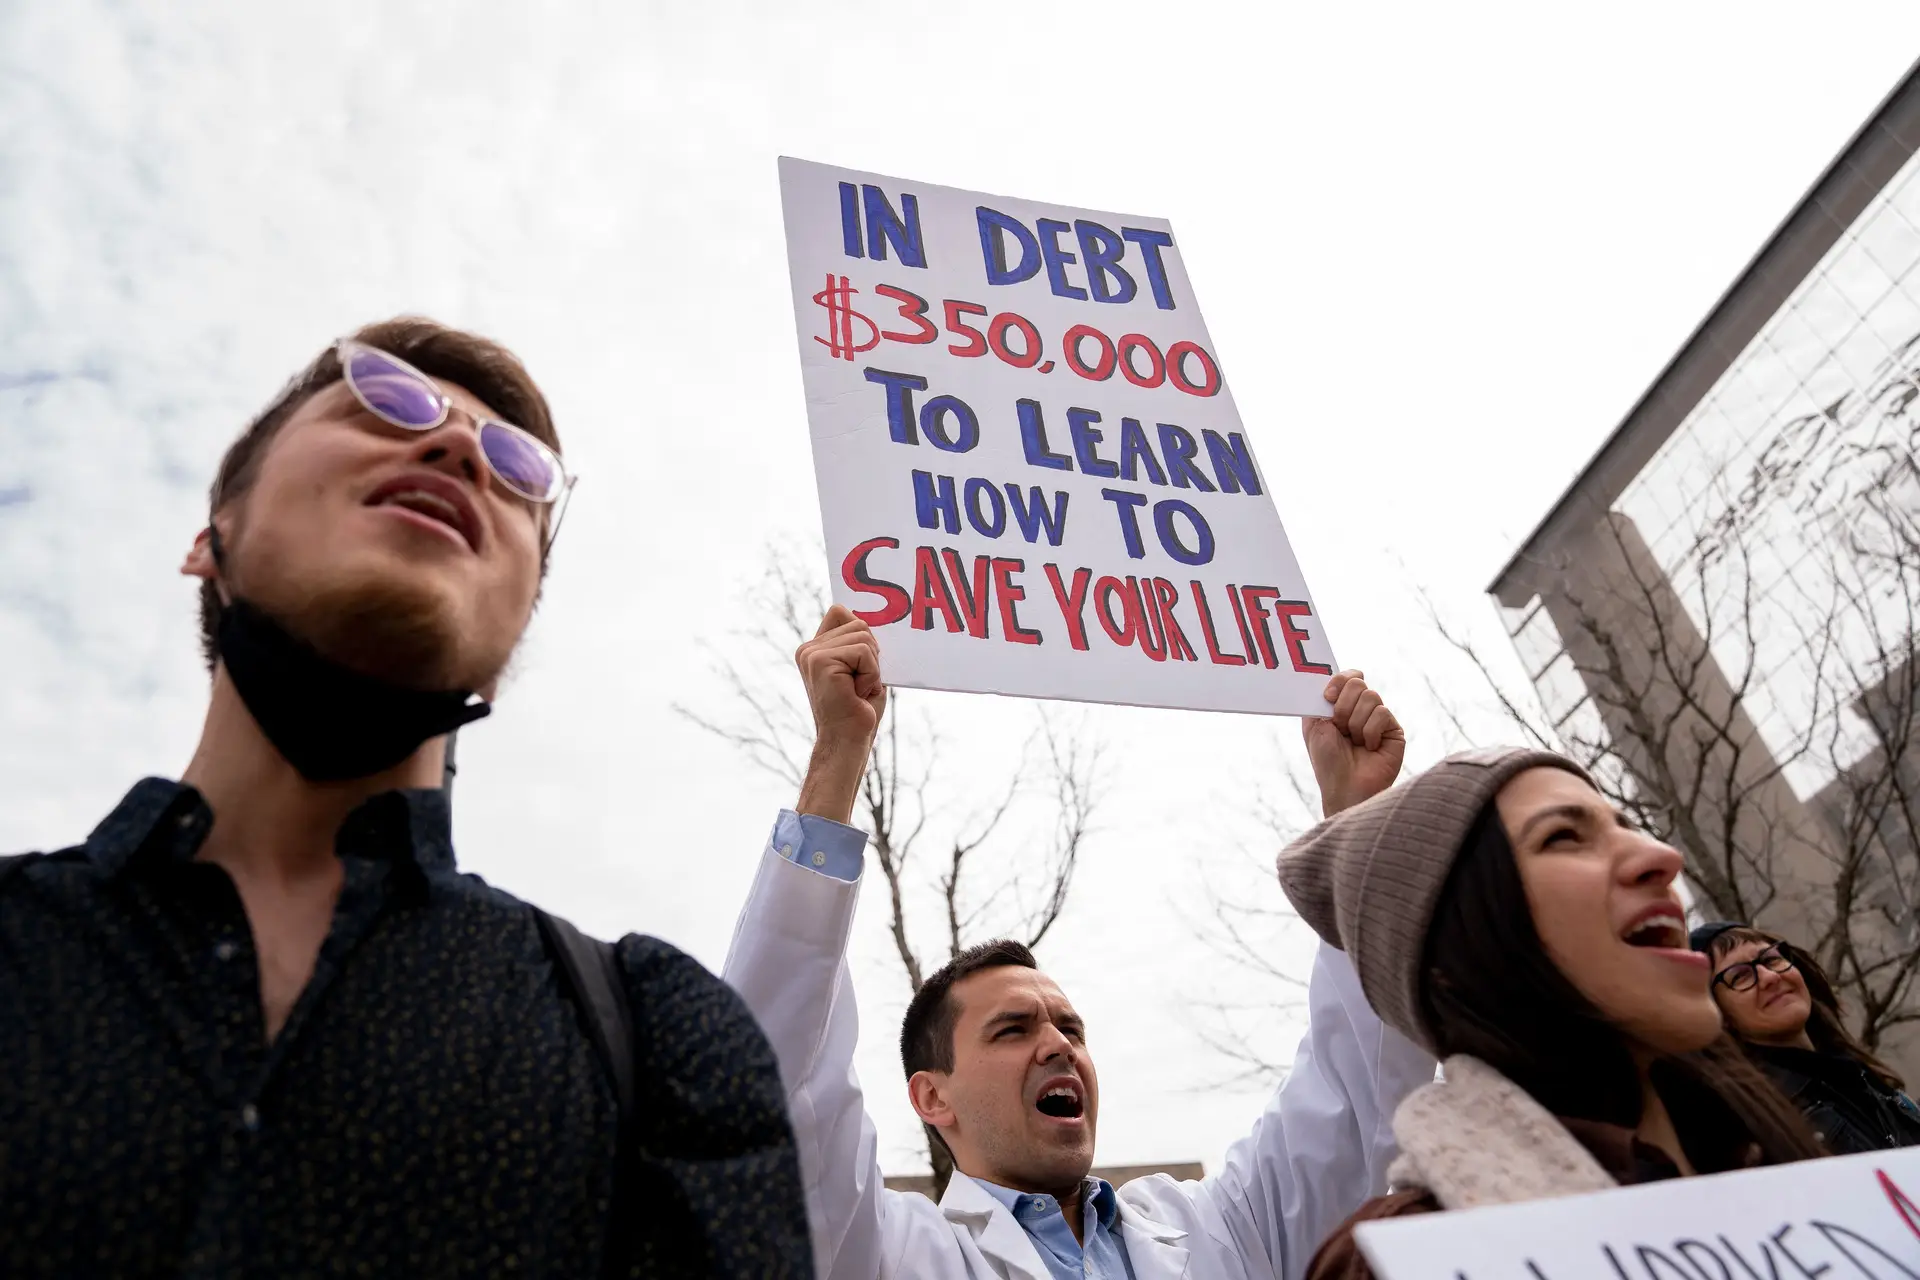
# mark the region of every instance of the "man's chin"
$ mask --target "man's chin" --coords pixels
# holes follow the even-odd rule
[[[477,689],[496,679],[505,657],[494,663],[468,653],[456,604],[432,584],[371,575],[363,580],[330,584],[282,614],[283,623],[330,659],[360,673],[406,687],[426,690]]]

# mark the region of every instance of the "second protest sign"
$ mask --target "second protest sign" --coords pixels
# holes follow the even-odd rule
[[[1167,222],[986,195],[782,158],[781,179],[795,313],[834,597],[881,631],[889,683],[904,686],[1196,709],[1321,715],[1334,657],[1226,382]]]

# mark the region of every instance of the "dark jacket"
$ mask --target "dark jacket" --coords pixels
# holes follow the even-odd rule
[[[1920,1110],[1907,1095],[1885,1085],[1864,1066],[1849,1056],[1794,1048],[1747,1045],[1749,1056],[1800,1109],[1825,1145],[1836,1154],[1854,1154],[1920,1144]]]

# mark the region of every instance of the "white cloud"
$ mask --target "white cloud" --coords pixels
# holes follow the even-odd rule
[[[459,833],[465,865],[604,934],[653,930],[717,965],[773,809],[787,797],[666,710],[703,684],[696,640],[738,622],[735,594],[770,534],[811,535],[816,517],[785,285],[773,158],[784,152],[937,182],[1169,217],[1339,652],[1413,710],[1428,646],[1407,583],[1478,619],[1484,582],[1887,86],[1920,35],[1920,11],[1901,3],[1828,5],[1820,22],[1769,23],[1751,6],[1619,6],[1582,15],[1536,7],[1071,6],[731,5],[542,6],[462,4],[140,6],[71,0],[0,10],[0,444],[0,848],[77,840],[137,775],[179,771],[195,739],[205,681],[195,659],[192,586],[175,576],[220,450],[284,377],[338,332],[387,313],[416,310],[493,333],[522,352],[550,392],[582,483],[522,672],[493,719],[463,740]],[[1174,1015],[1184,995],[1230,982],[1163,905],[1245,825],[1238,793],[1268,765],[1268,722],[1103,710],[1129,785],[1046,959],[1090,1019],[1106,1088],[1103,1158],[1216,1160],[1259,1102],[1185,1091],[1215,1073]],[[888,1156],[908,1161],[915,1130],[894,1086],[890,1025],[904,1002],[869,895],[859,949],[868,1035],[862,1058]],[[951,698],[936,704],[983,735],[1006,731],[1007,704]]]

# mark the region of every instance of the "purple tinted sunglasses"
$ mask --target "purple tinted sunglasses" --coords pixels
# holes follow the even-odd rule
[[[449,420],[453,402],[430,377],[395,356],[354,340],[344,339],[337,344],[336,353],[349,389],[364,408],[390,425],[418,432],[433,430]],[[475,429],[489,470],[509,491],[533,503],[556,506],[542,547],[550,549],[558,530],[566,500],[578,478],[568,473],[559,455],[524,429],[496,419],[473,418]]]

